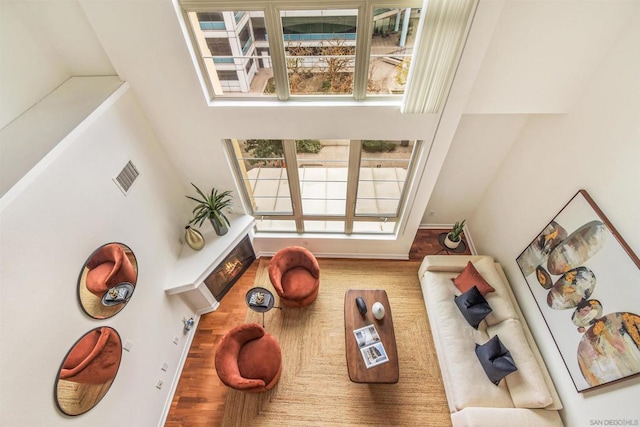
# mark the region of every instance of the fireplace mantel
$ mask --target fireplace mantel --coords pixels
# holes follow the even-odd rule
[[[199,251],[192,250],[185,242],[180,253],[169,281],[164,290],[167,295],[180,295],[184,297],[189,305],[197,312],[201,314],[215,310],[219,304],[204,284],[204,280],[241,240],[249,234],[252,241],[252,230],[254,223],[254,217],[247,215],[235,216],[229,216],[230,226],[227,234],[223,236],[217,236],[212,229],[208,232],[203,233],[206,242],[204,248]]]

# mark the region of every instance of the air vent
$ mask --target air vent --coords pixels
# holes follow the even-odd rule
[[[130,160],[125,166],[121,172],[114,178],[114,181],[124,194],[127,195],[128,191],[132,186],[139,174],[138,170],[136,168]]]

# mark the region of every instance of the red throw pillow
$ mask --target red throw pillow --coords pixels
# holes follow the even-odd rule
[[[490,285],[485,280],[476,269],[473,264],[469,261],[467,265],[457,277],[452,280],[457,288],[463,293],[476,286],[482,295],[495,291],[495,289]]]

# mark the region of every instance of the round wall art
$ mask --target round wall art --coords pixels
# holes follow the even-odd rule
[[[123,309],[133,294],[137,282],[138,270],[136,258],[131,249],[122,243],[110,243],[101,246],[91,254],[81,269],[78,285],[78,296],[82,309],[90,316],[96,319],[105,319],[113,316]]]

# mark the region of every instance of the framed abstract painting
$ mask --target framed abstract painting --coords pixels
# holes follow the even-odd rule
[[[585,190],[580,190],[544,228],[517,258],[517,262],[546,323],[578,392],[582,392],[640,374],[640,260],[626,243]]]

